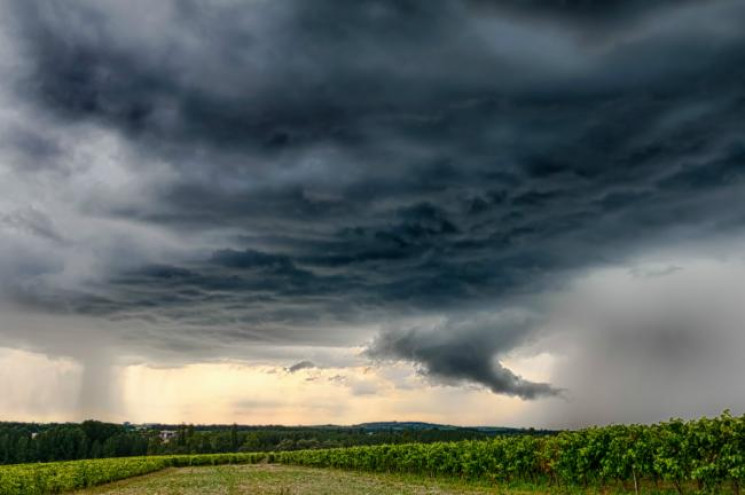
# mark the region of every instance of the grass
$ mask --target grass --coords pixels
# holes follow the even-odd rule
[[[409,495],[496,494],[501,493],[498,488],[466,484],[448,480],[432,480],[415,477],[373,474],[277,465],[262,464],[258,465],[223,466],[171,469],[148,475],[77,492],[77,495],[353,495]],[[512,490],[510,494],[520,494]]]
[[[77,495],[358,495],[447,495],[451,494],[484,495],[634,495],[633,491],[618,485],[602,489],[562,488],[526,485],[508,487],[492,485],[486,482],[465,482],[458,479],[438,478],[431,479],[417,475],[389,474],[380,474],[301,467],[275,464],[255,464],[251,465],[232,465],[177,468],[172,468],[146,475],[76,492]],[[643,494],[676,495],[672,486],[664,484],[659,487],[646,482],[640,487]],[[685,494],[695,493],[694,484],[687,484]],[[733,493],[725,488],[724,493]]]

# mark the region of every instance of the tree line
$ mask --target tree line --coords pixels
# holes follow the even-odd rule
[[[473,429],[459,428],[377,429],[373,431],[360,427],[289,427],[273,426],[265,427],[230,425],[203,426],[187,425],[150,425],[146,427],[106,423],[90,420],[82,423],[48,424],[20,423],[0,423],[0,464],[10,464],[137,456],[213,454],[237,452],[259,452],[338,448],[364,445],[438,442],[489,438],[493,433]],[[172,432],[167,439],[161,438],[162,431]]]

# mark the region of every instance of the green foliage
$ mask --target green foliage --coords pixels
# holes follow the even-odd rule
[[[316,467],[329,467],[377,472],[399,472],[481,479],[505,483],[537,483],[601,488],[612,482],[638,488],[642,480],[651,481],[663,480],[671,484],[681,493],[692,482],[696,482],[700,492],[720,492],[725,485],[732,485],[736,491],[745,478],[745,416],[737,418],[726,412],[718,418],[689,421],[674,420],[652,426],[634,425],[618,425],[561,433],[555,436],[521,436],[499,437],[490,440],[423,444],[386,445],[349,448],[282,452],[275,454],[276,462]]]
[[[509,484],[554,485],[565,487],[590,487],[604,489],[610,482],[637,489],[643,484],[660,480],[672,484],[682,495],[693,483],[701,493],[717,493],[730,486],[735,493],[745,479],[745,416],[735,418],[727,411],[719,417],[685,422],[677,419],[655,425],[617,425],[562,433],[551,436],[519,435],[453,442],[390,444],[325,449],[285,450],[267,453],[228,453],[208,455],[157,456],[0,466],[0,495],[40,495],[64,492],[173,467],[266,462],[387,473],[410,473],[428,476],[442,476]],[[236,427],[215,437],[217,442],[235,446],[240,434]],[[115,432],[100,444],[101,437],[91,436],[104,452],[111,451]],[[70,455],[69,445],[63,454]]]
[[[42,495],[62,493],[157,471],[170,467],[176,467],[231,464],[251,464],[263,461],[267,455],[242,453],[190,456],[162,456],[138,457],[30,464],[23,464],[0,467],[0,495]]]
[[[156,425],[140,426],[111,424],[88,420],[80,424],[54,424],[0,423],[0,464],[63,461],[69,460],[156,455],[213,454],[217,453],[298,450],[317,448],[348,447],[358,445],[447,441],[491,438],[495,432],[464,428],[441,428],[425,425],[416,429],[386,427],[304,427],[217,425],[202,426],[180,425]],[[165,440],[158,437],[161,430],[175,431],[175,437]]]

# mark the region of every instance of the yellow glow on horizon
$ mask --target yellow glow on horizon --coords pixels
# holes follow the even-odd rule
[[[218,423],[307,425],[320,424],[353,424],[376,421],[421,421],[461,425],[485,425],[530,426],[520,420],[531,403],[515,398],[496,395],[478,387],[451,387],[432,385],[409,365],[359,366],[321,369],[311,368],[291,373],[279,366],[225,362],[194,364],[180,367],[164,368],[139,364],[116,368],[116,380],[112,387],[117,399],[111,406],[117,408],[95,419],[111,421],[214,424]],[[81,366],[70,359],[52,359],[44,355],[20,350],[0,349],[0,418],[7,420],[34,421],[78,421],[85,419],[79,409]],[[512,357],[508,364],[529,379],[545,379],[550,369],[551,357],[540,355],[536,357]]]

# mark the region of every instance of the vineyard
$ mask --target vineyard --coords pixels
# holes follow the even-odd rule
[[[672,485],[681,495],[692,481],[700,492],[720,491],[727,485],[736,494],[745,478],[745,416],[737,418],[726,412],[721,417],[687,422],[677,420],[650,426],[641,425],[597,427],[545,437],[526,436],[497,438],[489,441],[469,441],[448,443],[361,447],[353,448],[279,453],[276,460],[281,463],[382,472],[416,473],[434,476],[453,476],[471,479],[484,479],[498,483],[522,482],[560,487],[602,487],[615,483],[630,490],[639,491],[642,480]]]
[[[492,440],[373,446],[265,453],[129,458],[0,467],[0,495],[30,495],[62,492],[143,474],[166,468],[198,465],[243,464],[263,462],[386,473],[404,473],[487,481],[497,484],[527,483],[560,489],[573,487],[586,488],[601,488],[614,485],[631,492],[642,492],[644,487],[663,485],[672,487],[681,494],[694,490],[703,493],[731,491],[737,495],[745,477],[745,416],[735,417],[726,412],[718,418],[689,421],[676,420],[649,426],[635,425],[598,427],[541,437],[527,436],[498,437]]]
[[[99,485],[123,479],[150,473],[171,467],[177,467],[231,464],[250,464],[262,461],[267,457],[263,454],[245,453],[247,454],[218,454],[214,455],[141,457],[46,463],[13,465],[0,467],[0,495],[37,495],[56,494]]]

